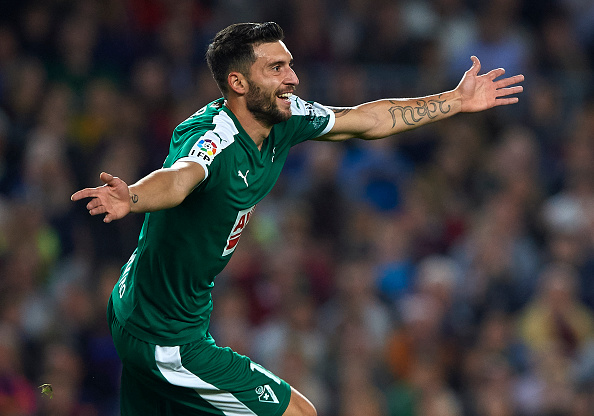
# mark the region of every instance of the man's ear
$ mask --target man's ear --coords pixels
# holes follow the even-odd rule
[[[228,76],[228,82],[229,88],[241,96],[247,92],[247,84],[248,86],[247,80],[244,75],[239,72],[231,72]]]

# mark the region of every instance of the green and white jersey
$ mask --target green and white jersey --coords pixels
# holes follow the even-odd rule
[[[201,164],[206,172],[206,179],[179,205],[170,209],[147,213],[140,233],[138,246],[124,267],[112,294],[116,317],[132,335],[145,341],[166,346],[180,345],[200,339],[207,333],[212,307],[211,293],[215,277],[226,266],[257,203],[269,193],[277,180],[291,147],[301,142],[319,137],[330,131],[334,124],[334,113],[324,106],[292,96],[291,119],[274,126],[259,150],[221,98],[207,105],[183,122],[174,130],[168,155],[164,163],[165,169],[178,160],[191,161]]]

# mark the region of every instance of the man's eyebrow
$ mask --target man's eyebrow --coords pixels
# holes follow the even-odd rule
[[[278,65],[282,65],[287,63],[287,60],[283,59],[278,59],[280,60],[273,61],[268,65],[271,67]],[[288,61],[288,65],[291,66],[295,65],[294,64],[294,59],[292,58]]]

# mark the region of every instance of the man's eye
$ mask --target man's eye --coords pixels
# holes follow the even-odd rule
[[[279,72],[281,68],[280,69],[280,65],[277,65],[273,67],[272,69],[274,70],[272,71]]]

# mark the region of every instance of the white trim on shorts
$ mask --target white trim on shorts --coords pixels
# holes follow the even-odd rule
[[[229,416],[243,415],[248,416],[255,416],[255,413],[239,400],[232,394],[224,390],[219,389],[213,385],[204,381],[184,367],[181,362],[180,346],[157,346],[155,348],[155,359],[158,369],[168,382],[174,385],[193,389],[206,401],[225,414]]]

